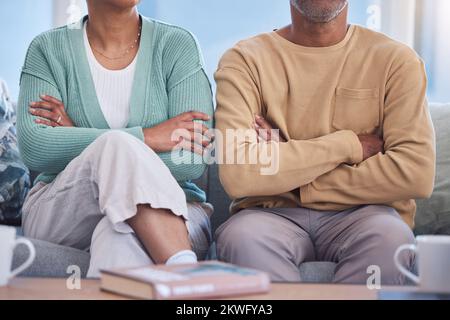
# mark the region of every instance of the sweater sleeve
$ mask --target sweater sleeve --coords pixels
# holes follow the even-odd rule
[[[170,32],[167,33],[167,37],[163,55],[163,71],[167,79],[166,83],[168,98],[168,117],[172,118],[186,112],[193,111],[203,112],[213,118],[214,108],[211,88],[209,80],[204,71],[202,55],[196,39],[190,32],[178,27],[172,27]],[[160,157],[170,170],[172,174],[178,182],[182,182],[197,179],[204,173],[206,166],[203,157],[189,151],[181,150],[160,154]],[[211,128],[213,123],[210,121],[204,124]]]
[[[208,114],[212,119],[214,110],[212,99],[212,94],[209,81],[202,68],[192,75],[180,82],[169,91],[169,117],[172,118],[187,111],[198,111]],[[203,157],[197,154],[184,150],[160,154],[160,157],[170,170],[175,179],[180,182],[197,179],[202,175],[206,168]],[[212,126],[212,121],[205,123],[210,129]]]
[[[362,148],[356,135],[351,131],[339,131],[325,136],[310,140],[291,140],[285,143],[267,143],[258,141],[253,125],[255,114],[262,114],[263,107],[257,83],[249,65],[245,62],[244,54],[233,49],[223,57],[215,76],[217,84],[217,103],[216,122],[217,128],[223,139],[219,151],[223,154],[222,163],[219,167],[220,179],[227,193],[233,198],[239,198],[255,196],[269,196],[276,195],[294,190],[313,181],[318,177],[334,169],[343,163],[355,164],[362,160]],[[231,128],[234,136],[226,134]],[[261,157],[261,154],[269,155]]]
[[[53,96],[58,99],[62,100],[61,95],[46,58],[39,45],[39,39],[33,42],[28,52],[21,78],[20,91],[18,105],[18,116],[17,123],[19,147],[24,162],[30,170],[52,174],[56,174],[60,172],[89,145],[98,137],[109,130],[90,128],[56,127],[54,128],[35,123],[36,116],[31,115],[28,111],[31,102],[40,100],[40,95],[45,94]],[[136,127],[123,130],[142,140],[143,136],[142,128]]]
[[[417,58],[408,61],[396,68],[388,80],[385,101],[385,114],[383,126],[383,137],[385,144],[385,154],[379,154],[356,166],[341,165],[339,168],[320,177],[301,189],[301,201],[307,207],[323,210],[332,210],[346,206],[351,206],[369,204],[386,204],[396,201],[430,197],[433,189],[435,170],[435,141],[433,127],[426,100],[426,89],[427,85],[425,69],[422,61]]]

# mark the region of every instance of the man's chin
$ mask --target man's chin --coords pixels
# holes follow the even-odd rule
[[[323,24],[328,23],[334,20],[347,8],[348,2],[344,1],[340,3],[336,3],[330,7],[330,3],[326,1],[322,0],[303,0],[306,2],[300,2],[293,0],[291,2],[304,18],[310,22],[313,23]]]
[[[307,16],[303,15],[305,19],[312,23],[323,24],[329,23],[336,19],[339,15],[338,13],[338,15],[328,16],[322,17],[324,16]]]

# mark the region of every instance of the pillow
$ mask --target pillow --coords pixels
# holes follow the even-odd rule
[[[417,201],[418,209],[416,217],[416,234],[443,234],[450,235],[450,124],[450,104],[445,105],[441,104],[431,104],[430,110],[436,133],[437,155],[437,170],[436,175],[435,188],[431,198]]]
[[[21,221],[21,208],[30,187],[29,171],[21,160],[18,148],[15,124],[15,111],[9,97],[7,88],[5,83],[0,80],[0,224],[20,225]]]

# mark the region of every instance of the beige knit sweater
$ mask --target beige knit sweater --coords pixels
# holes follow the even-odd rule
[[[342,210],[350,207],[369,204],[383,204],[394,207],[412,227],[416,208],[414,199],[427,197],[432,193],[435,170],[435,151],[434,132],[426,101],[427,81],[423,63],[413,50],[383,35],[358,26],[351,26],[344,40],[334,46],[317,48],[303,47],[290,42],[275,32],[260,35],[239,43],[224,55],[215,76],[218,85],[216,122],[219,130],[252,128],[255,113],[262,115],[281,131],[288,141],[279,145],[279,169],[276,175],[261,175],[262,163],[226,164],[220,166],[220,176],[225,189],[235,199],[231,212],[254,206],[271,207],[286,207],[301,206],[318,210]],[[362,150],[357,134],[378,134],[384,139],[386,152],[362,162]],[[224,152],[244,151],[248,155],[257,151],[258,142],[255,136],[234,145],[225,139]]]

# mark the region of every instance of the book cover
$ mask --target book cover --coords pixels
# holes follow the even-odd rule
[[[266,293],[270,288],[270,278],[266,273],[254,270],[216,261],[209,261],[196,264],[167,266],[163,265],[101,271],[101,289],[139,299],[189,299],[216,298],[249,294]]]

